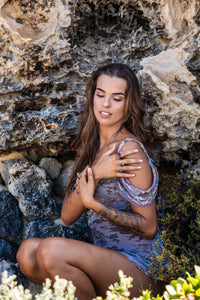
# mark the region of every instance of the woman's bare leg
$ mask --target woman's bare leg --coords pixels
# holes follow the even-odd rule
[[[76,297],[77,296],[79,300],[86,300],[93,299],[96,295],[104,297],[110,283],[119,282],[118,271],[121,269],[126,276],[133,276],[133,287],[131,291],[132,296],[137,297],[141,295],[141,291],[147,289],[152,290],[154,295],[161,294],[163,293],[163,287],[159,284],[154,282],[154,280],[146,276],[143,272],[138,269],[123,255],[114,251],[75,240],[71,240],[63,238],[47,238],[40,243],[37,252],[37,262],[40,268],[45,275],[53,280],[56,275],[71,280],[77,289]]]
[[[35,238],[32,238],[25,240],[20,246],[17,253],[17,260],[20,268],[23,273],[34,281],[38,283],[38,284],[42,284],[45,280],[45,276],[41,270],[37,263],[36,254],[38,247],[42,240],[43,239]]]
[[[64,274],[59,272],[61,268],[59,267],[55,274],[55,275],[51,275],[51,271],[50,273],[45,270],[45,268],[41,269],[37,261],[37,253],[40,243],[44,240],[37,238],[31,238],[24,241],[19,248],[17,255],[17,260],[20,268],[23,273],[31,279],[37,283],[42,285],[43,282],[45,282],[45,278],[50,278],[53,282],[56,274],[63,278],[67,278],[67,279],[72,281],[75,276],[77,281],[77,282],[82,282],[77,293],[85,296],[79,299],[92,299],[96,297],[96,293],[94,287],[92,283],[85,273],[81,270],[75,267],[69,265],[63,266],[64,261],[62,257],[59,257],[59,251],[56,247],[55,252],[56,259],[55,257],[54,263],[56,266],[61,264],[64,269]],[[50,239],[54,245],[55,238]],[[45,259],[46,262],[46,256]],[[48,257],[48,252],[47,255]]]
[[[156,283],[133,265],[125,256],[112,250],[106,249],[82,242],[63,238],[48,238],[44,240],[38,239],[29,239],[22,243],[18,252],[17,257],[22,272],[36,282],[42,284],[47,276],[49,278],[53,281],[56,275],[72,281],[76,288],[76,296],[81,300],[89,300],[99,296],[105,297],[105,293],[111,283],[119,282],[118,272],[121,268],[125,275],[133,277],[133,287],[131,290],[131,295],[135,297],[141,296],[141,291],[146,289],[153,290],[153,295],[162,294],[163,292],[163,286],[158,283]]]

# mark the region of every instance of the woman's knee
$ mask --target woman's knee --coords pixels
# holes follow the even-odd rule
[[[20,246],[17,252],[16,257],[18,263],[23,272],[26,272],[26,268],[28,270],[31,266],[31,265],[35,263],[36,259],[36,251],[39,244],[39,239],[33,239],[32,238],[24,241]]]
[[[50,270],[54,267],[58,258],[56,255],[58,248],[57,242],[57,238],[53,237],[51,237],[43,240],[40,244],[37,250],[36,256],[38,265],[43,269]]]

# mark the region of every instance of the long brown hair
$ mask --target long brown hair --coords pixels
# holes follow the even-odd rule
[[[87,165],[91,165],[94,161],[100,145],[99,130],[99,125],[95,117],[93,107],[93,100],[97,82],[99,76],[104,75],[121,78],[127,81],[125,113],[125,121],[122,127],[125,126],[127,130],[134,134],[146,147],[150,141],[150,131],[144,126],[144,114],[145,116],[144,103],[141,94],[138,80],[133,70],[128,65],[117,63],[112,63],[99,68],[98,70],[94,71],[86,87],[86,104],[82,116],[79,131],[72,145],[73,149],[79,149],[79,156],[75,163],[68,188],[70,190],[75,183],[77,172],[81,172]]]

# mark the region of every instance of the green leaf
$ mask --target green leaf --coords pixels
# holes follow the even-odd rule
[[[194,288],[195,287],[196,287],[199,282],[199,280],[191,277],[192,278],[187,278],[188,282],[192,284]]]
[[[200,288],[195,291],[195,295],[196,297],[200,297]]]

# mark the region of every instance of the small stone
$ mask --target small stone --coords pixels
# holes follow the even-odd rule
[[[59,177],[55,180],[54,185],[54,193],[60,197],[62,199],[64,199],[65,194],[67,186],[68,186],[71,173],[71,167],[74,162],[75,161],[69,160],[63,165],[63,169]]]
[[[62,168],[62,164],[57,160],[54,158],[44,158],[40,161],[39,166],[39,167],[44,169],[52,181],[59,177]]]

